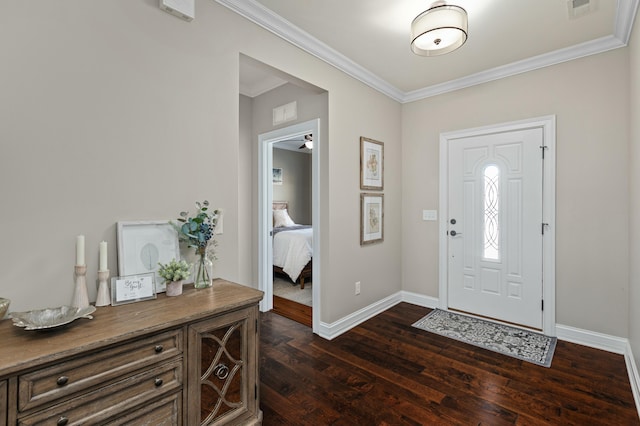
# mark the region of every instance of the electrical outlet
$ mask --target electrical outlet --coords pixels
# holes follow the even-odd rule
[[[361,291],[361,282],[359,281],[357,282],[355,282],[355,295],[359,295]]]

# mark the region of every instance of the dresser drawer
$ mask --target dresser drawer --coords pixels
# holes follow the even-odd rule
[[[180,329],[167,332],[148,338],[113,347],[30,373],[19,376],[18,408],[20,412],[41,406],[43,404],[69,397],[79,392],[87,390],[95,386],[101,386],[123,375],[182,354],[183,350],[183,335]]]
[[[133,422],[137,421],[146,424],[140,419],[144,417],[145,408],[165,397],[168,393],[172,393],[171,400],[180,401],[180,397],[176,398],[177,392],[182,389],[183,359],[179,359],[124,378],[109,385],[84,394],[63,403],[42,410],[19,419],[17,424],[22,426],[43,425],[61,426],[102,424],[113,419],[120,418],[123,413],[134,411],[139,408],[142,412]],[[160,412],[171,413],[171,402],[168,406],[161,408]]]
[[[138,409],[119,418],[105,424],[105,426],[119,426],[123,425],[132,426],[171,426],[182,425],[182,392],[177,392],[159,400],[151,402]]]

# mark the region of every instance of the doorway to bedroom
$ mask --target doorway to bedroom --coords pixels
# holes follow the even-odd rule
[[[260,248],[259,279],[260,287],[265,293],[261,308],[264,312],[270,310],[311,327],[316,330],[319,324],[319,225],[319,166],[321,143],[319,128],[321,120],[315,119],[259,135],[259,177],[259,204],[261,208],[259,227]]]
[[[310,133],[272,144],[273,172],[272,194],[273,224],[273,312],[311,327],[313,302],[312,287],[313,222],[312,217],[312,168],[313,134]]]

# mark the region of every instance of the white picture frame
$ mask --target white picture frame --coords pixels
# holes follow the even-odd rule
[[[117,277],[111,277],[111,302],[112,306],[153,299],[157,298],[156,290],[155,277],[155,273],[148,273]]]
[[[163,278],[158,275],[159,263],[166,264],[173,259],[180,260],[181,256],[177,232],[168,220],[162,221],[123,221],[117,222],[118,264],[118,272],[120,276],[126,276],[138,274],[154,273],[155,292],[166,292],[166,284]]]

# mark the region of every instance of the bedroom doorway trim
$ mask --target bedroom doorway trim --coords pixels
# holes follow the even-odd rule
[[[555,287],[555,196],[556,174],[556,117],[552,115],[487,126],[444,133],[440,134],[440,174],[439,178],[440,184],[439,206],[440,210],[439,235],[439,304],[441,309],[447,310],[449,305],[448,294],[448,258],[450,238],[447,232],[449,228],[448,196],[449,192],[449,146],[450,142],[458,139],[538,128],[542,130],[543,145],[540,150],[540,155],[544,155],[542,207],[543,228],[542,281],[543,302],[542,329],[543,333],[549,336],[556,336],[555,310],[556,306]]]
[[[258,203],[260,207],[258,225],[259,239],[258,243],[259,249],[259,289],[265,293],[264,297],[260,304],[261,311],[265,312],[273,309],[273,265],[272,238],[270,234],[272,230],[271,214],[273,198],[272,178],[273,158],[273,144],[312,133],[314,143],[312,153],[312,215],[313,241],[312,298],[312,331],[318,335],[320,327],[320,299],[321,280],[320,273],[321,269],[320,248],[320,194],[320,154],[323,146],[320,131],[320,119],[314,119],[308,121],[258,135],[259,149],[258,171],[259,177]]]

